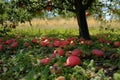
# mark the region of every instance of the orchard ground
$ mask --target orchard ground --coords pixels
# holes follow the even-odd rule
[[[0,80],[120,80],[120,36],[120,32],[119,34],[120,28],[120,22],[102,23],[99,21],[95,20],[90,17],[87,18],[88,21],[89,29],[91,36],[91,40],[85,40],[81,38],[80,39],[76,36],[78,36],[78,31],[77,22],[75,18],[65,19],[59,18],[55,18],[50,20],[36,19],[36,18],[32,20],[32,26],[30,26],[28,22],[21,24],[18,25],[16,29],[14,29],[8,34],[10,35],[5,35],[4,37],[0,37]]]

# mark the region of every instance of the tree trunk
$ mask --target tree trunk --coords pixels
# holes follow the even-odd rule
[[[81,0],[75,0],[75,6],[77,19],[79,28],[79,37],[83,37],[84,39],[89,40],[90,38],[88,27],[86,18],[84,6],[83,7],[82,2],[79,1]]]

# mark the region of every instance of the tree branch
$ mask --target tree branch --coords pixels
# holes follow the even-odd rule
[[[57,6],[53,5],[52,6],[53,8],[57,8],[61,10],[61,11],[65,9],[62,7]],[[67,9],[69,11],[75,13],[75,10],[73,9],[69,9],[71,8]]]

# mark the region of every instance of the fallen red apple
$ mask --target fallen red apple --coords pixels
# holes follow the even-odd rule
[[[119,41],[115,41],[113,44],[114,47],[120,47],[120,42]]]
[[[53,44],[55,47],[59,47],[61,44],[60,40],[55,40]]]
[[[36,38],[35,37],[32,41],[32,43],[36,44],[38,42]]]
[[[101,37],[97,40],[101,43],[103,42],[103,38]]]
[[[11,42],[16,42],[18,41],[14,38],[10,39],[13,41]]]
[[[11,45],[12,48],[17,48],[18,46],[18,42],[13,42]]]
[[[40,63],[44,65],[45,65],[49,64],[51,59],[49,58],[45,58],[41,60],[40,59]]]
[[[92,49],[92,54],[98,56],[99,57],[103,57],[104,56],[104,52],[102,50],[94,49],[93,51]]]
[[[57,54],[55,53],[54,53],[49,57],[51,58],[55,58]]]
[[[85,40],[85,44],[90,45],[92,44],[92,41],[90,40]]]
[[[82,51],[77,49],[75,49],[72,51],[72,55],[76,56],[80,56],[82,53]]]
[[[69,66],[73,67],[77,65],[81,65],[81,61],[79,57],[75,56],[71,55],[73,56],[68,57],[66,61],[66,64]]]
[[[104,43],[109,44],[109,45],[112,44],[112,41],[108,40],[104,40]]]
[[[63,56],[65,54],[63,49],[61,48],[57,48],[54,52],[54,54],[59,54],[59,56]]]
[[[3,38],[0,38],[0,42],[1,44],[3,40],[1,39]]]
[[[66,41],[70,43],[73,39],[70,37],[69,36],[66,40],[68,40]]]
[[[12,40],[8,40],[4,43],[9,44],[13,43],[12,42]]]
[[[60,42],[61,46],[62,47],[66,47],[67,43],[68,44],[70,43],[65,40],[61,40],[61,44]]]
[[[50,40],[49,39],[45,39],[45,40],[40,41],[40,45],[43,46],[48,46],[50,44]]]

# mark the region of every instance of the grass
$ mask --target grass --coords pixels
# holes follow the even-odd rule
[[[70,28],[74,29],[72,28],[78,29],[77,21],[76,18],[69,18],[65,19],[64,17],[64,19],[62,18],[56,17],[58,18],[48,19],[42,19],[36,18],[31,21],[32,25],[36,28],[47,29],[51,28],[52,29],[60,28],[67,29],[69,28],[72,29]],[[102,25],[103,26],[111,26],[113,28],[119,27],[120,23],[119,21],[115,21],[107,23],[106,22],[102,22],[99,20],[92,19],[94,18],[91,16],[86,18],[88,19],[87,20],[89,28],[94,27],[98,27]],[[25,22],[25,23],[19,25],[20,30],[23,26],[25,28],[29,27],[29,22]]]
[[[16,30],[18,34],[19,33],[25,35],[29,35],[33,36],[35,35],[40,36],[48,34],[51,34],[52,33],[53,36],[53,33],[51,32],[55,32],[57,33],[54,33],[54,35],[58,33],[61,34],[63,34],[67,32],[70,32],[71,35],[79,35],[78,26],[76,18],[71,18],[65,19],[57,17],[58,18],[50,19],[42,19],[36,18],[31,21],[32,25],[31,27],[29,24],[29,22],[27,22],[20,24],[19,25]],[[120,30],[119,25],[120,25],[119,21],[108,23],[102,22],[98,20],[93,19],[93,17],[91,16],[87,18],[87,20],[89,28],[90,35],[93,35],[103,32],[103,30],[107,32],[114,29],[114,32],[119,33],[119,28]]]

